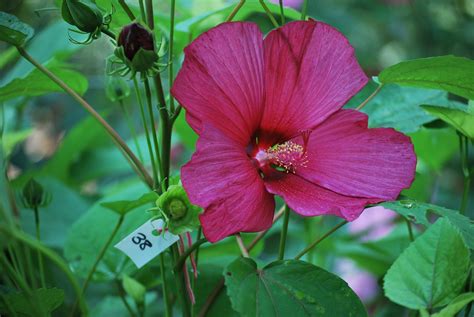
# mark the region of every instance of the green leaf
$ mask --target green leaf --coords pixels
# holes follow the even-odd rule
[[[453,317],[465,306],[471,302],[474,301],[474,293],[466,293],[460,295],[451,301],[448,306],[444,308],[439,312],[435,314],[432,315],[432,317]]]
[[[383,83],[393,83],[412,86],[444,90],[468,99],[474,99],[474,61],[467,58],[448,55],[450,56],[444,56],[425,58],[405,61],[390,67],[382,71],[379,76],[379,80]]]
[[[422,108],[432,115],[437,117],[451,125],[457,130],[464,135],[474,140],[474,112],[469,112],[467,107],[464,109],[460,107],[456,109],[452,107],[448,107],[429,105],[423,105]]]
[[[141,283],[125,274],[124,274],[122,278],[122,284],[124,289],[129,296],[133,298],[136,303],[143,303],[145,299],[146,292],[146,288]]]
[[[431,217],[436,216],[443,217],[450,221],[462,234],[466,243],[470,249],[474,249],[474,224],[470,219],[460,214],[458,211],[431,204],[418,202],[411,200],[401,200],[397,201],[385,202],[381,204],[384,207],[392,210],[398,213],[414,223],[423,225],[427,227],[431,226],[432,224],[428,219]]]
[[[149,190],[142,183],[135,183],[133,184],[125,184],[120,188],[113,191],[107,195],[107,197],[97,202],[77,221],[73,225],[68,234],[64,248],[64,255],[77,275],[84,278],[91,268],[101,249],[104,245],[116,224],[119,216],[101,205],[105,201],[124,199],[132,199]],[[117,243],[149,219],[145,208],[139,207],[130,212],[125,218],[121,227],[107,250],[92,279],[102,281],[113,280],[118,274],[122,273],[131,274],[137,270],[134,266],[123,253],[112,246]]]
[[[225,272],[225,283],[227,287],[227,291],[232,303],[232,307],[243,316],[363,316],[367,316],[364,306],[355,294],[344,281],[335,275],[306,262],[295,260],[277,261],[270,264],[262,269],[258,269],[256,264],[251,258],[239,258],[228,266]]]
[[[459,231],[446,219],[440,219],[423,234],[414,241],[401,255],[394,263],[387,273],[384,279],[384,286],[385,294],[391,301],[412,309],[429,309],[444,306],[457,296],[462,289],[469,272],[470,264],[470,256],[469,251]]]
[[[120,215],[125,215],[130,211],[144,205],[149,203],[153,203],[157,200],[158,196],[155,192],[150,192],[140,196],[138,199],[130,200],[123,200],[108,202],[101,203],[101,206],[111,210],[115,212]]]
[[[15,79],[6,85],[0,88],[0,102],[19,97],[44,95],[45,94],[55,92],[63,92],[63,89],[53,82],[45,75],[36,69],[24,77]],[[53,59],[46,64],[47,68],[62,80],[75,91],[82,96],[87,91],[88,85],[88,81],[83,75],[76,71],[72,70],[70,65]]]
[[[0,11],[0,41],[6,42],[15,46],[22,46],[27,40],[33,36],[34,30],[28,25],[19,20],[16,16]]]
[[[4,299],[8,302],[9,306],[14,309],[15,312],[24,316],[35,316],[36,311],[32,305],[39,303],[43,312],[48,315],[60,306],[64,301],[64,292],[62,289],[54,288],[42,288],[38,289],[32,290],[32,296],[36,298],[34,303],[29,300],[29,296],[23,293],[11,293],[3,294]],[[0,312],[4,313],[8,312],[7,308],[1,300],[0,302]]]
[[[447,93],[436,90],[407,87],[403,87],[396,85],[385,85],[380,92],[361,110],[369,115],[369,127],[392,127],[404,133],[409,133],[418,131],[422,125],[436,119],[424,111],[420,106],[424,104],[445,104],[450,102],[447,98]],[[351,108],[355,108],[365,99],[364,96],[370,94],[375,88],[374,84],[369,84],[367,90],[365,89],[353,98],[346,107]]]
[[[456,133],[453,129],[449,128],[433,129],[422,128],[417,132],[409,135],[413,143],[418,161],[424,163],[432,169],[436,171],[440,170],[448,160],[452,158],[454,154],[458,152],[459,147],[458,142],[458,137]],[[436,156],[432,154],[436,152]]]

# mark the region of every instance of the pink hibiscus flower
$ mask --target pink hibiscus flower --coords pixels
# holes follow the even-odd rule
[[[329,25],[314,21],[296,21],[272,31],[264,39],[256,24],[244,22],[224,23],[201,35],[185,49],[185,60],[172,89],[172,95],[186,108],[186,119],[199,136],[197,149],[192,158],[181,170],[182,181],[191,201],[205,210],[200,218],[205,236],[212,243],[238,232],[253,232],[265,230],[271,226],[275,206],[274,195],[280,195],[292,210],[303,216],[331,214],[351,221],[357,218],[367,204],[395,199],[403,188],[408,188],[413,180],[416,160],[410,139],[402,134],[387,128],[367,129],[367,115],[354,110],[341,110],[342,106],[367,83],[368,79],[356,61],[353,49],[343,35]]]

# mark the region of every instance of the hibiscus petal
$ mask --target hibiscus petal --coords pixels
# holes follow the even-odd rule
[[[205,209],[200,218],[204,234],[209,241],[215,242],[229,235],[239,232],[254,232],[268,229],[272,223],[274,208],[274,200],[272,195],[268,193],[258,172],[251,162],[242,146],[216,128],[205,125],[197,143],[197,150],[190,161],[181,170],[181,177],[183,185],[188,194],[191,202]]]
[[[262,119],[261,128],[265,133],[272,134],[277,133],[282,134],[288,138],[293,136],[299,131],[312,129],[341,107],[367,83],[368,79],[360,67],[354,55],[354,49],[340,32],[325,23],[313,21],[299,21],[290,23],[269,33],[264,42],[266,97],[264,115]]]
[[[392,129],[387,128],[367,129],[367,123],[368,119],[366,115],[354,110],[340,110],[311,132],[307,146],[307,153],[308,161],[306,166],[297,170],[297,174],[310,181],[326,188],[344,195],[352,196],[380,198],[386,200],[396,199],[401,190],[410,186],[415,175],[416,157],[410,138]]]
[[[191,115],[187,117],[188,122],[197,133],[201,133],[203,122],[210,123],[224,132],[235,140],[239,140],[242,144],[247,143],[259,124],[263,111],[264,90],[263,77],[263,36],[256,24],[245,22],[235,22],[231,23],[224,23],[202,34],[185,49],[185,57],[183,65],[170,92]]]
[[[334,215],[345,219],[351,221],[357,218],[362,212],[367,204],[378,203],[379,199],[352,197],[341,195],[312,183],[296,175],[290,173],[286,174],[282,173],[280,178],[274,178],[265,180],[265,186],[269,192],[281,196],[292,210],[303,216]]]

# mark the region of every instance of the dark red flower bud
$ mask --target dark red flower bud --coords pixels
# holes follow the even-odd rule
[[[140,49],[140,48],[147,51],[154,51],[154,42],[152,33],[146,28],[137,22],[133,22],[123,28],[119,35],[118,42],[118,46],[122,46],[124,49],[124,54],[128,60],[132,61],[136,54]]]

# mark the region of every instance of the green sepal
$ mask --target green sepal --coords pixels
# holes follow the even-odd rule
[[[166,192],[161,195],[156,202],[157,208],[151,209],[157,217],[162,218],[166,221],[170,232],[174,234],[180,234],[192,231],[200,226],[199,215],[202,211],[199,207],[191,204],[187,195],[184,189],[181,185],[171,185]]]

